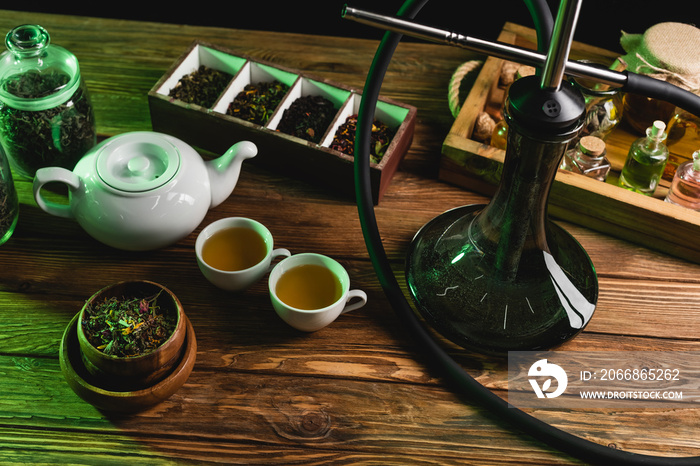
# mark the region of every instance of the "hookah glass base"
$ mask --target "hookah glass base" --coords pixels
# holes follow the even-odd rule
[[[567,146],[581,128],[585,114],[583,96],[567,81],[558,89],[542,89],[538,77],[520,78],[511,85],[505,115],[509,127],[507,147],[499,185],[489,204],[453,209],[432,220],[417,233],[410,247],[406,267],[408,287],[421,314],[441,334],[460,346],[486,353],[548,349],[557,346],[579,333],[591,319],[597,301],[598,285],[595,270],[586,252],[574,238],[547,218],[547,202],[550,189]]]
[[[548,222],[546,235],[549,252],[535,248],[524,252],[514,277],[505,277],[495,271],[492,257],[480,250],[473,238],[474,221],[485,205],[471,205],[450,210],[427,223],[416,235],[411,245],[407,259],[407,278],[410,291],[423,318],[437,331],[457,345],[482,353],[501,353],[509,351],[541,350],[557,346],[573,337],[583,329],[593,314],[598,292],[596,273],[586,252],[574,238],[556,224]]]

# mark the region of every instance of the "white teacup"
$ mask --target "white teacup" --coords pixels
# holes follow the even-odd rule
[[[348,273],[342,265],[333,259],[323,255],[311,253],[302,253],[285,258],[274,267],[268,278],[268,284],[270,296],[273,307],[278,315],[291,326],[299,330],[307,332],[313,332],[321,329],[333,322],[338,316],[364,306],[367,301],[367,296],[364,291],[356,289],[350,291],[350,281]],[[323,300],[306,298],[317,298],[311,294],[326,294],[328,287],[324,285],[319,287],[319,283],[325,283],[317,277],[310,279],[308,275],[299,275],[299,267],[308,265],[315,266],[320,266],[331,274],[337,287],[334,293]],[[294,279],[293,285],[285,284],[288,290],[291,286],[295,292],[294,301],[280,285],[280,280],[287,281]],[[307,301],[322,301],[314,303]],[[299,300],[305,301],[302,305]],[[288,275],[292,271],[292,275]]]
[[[273,260],[280,257],[288,257],[292,254],[286,248],[273,249],[273,237],[269,230],[261,223],[251,219],[242,217],[231,217],[218,220],[205,227],[198,236],[195,243],[195,250],[197,262],[204,276],[213,284],[222,289],[230,291],[240,291],[250,287],[271,270]],[[256,233],[259,237],[252,236],[239,241],[244,247],[244,251],[229,251],[230,244],[219,248],[216,255],[209,258],[209,263],[206,259],[205,247],[212,247],[212,238],[219,233],[240,228]],[[235,262],[241,258],[236,256],[248,255],[255,249],[260,249],[258,253],[252,257],[248,257],[243,267],[234,267],[233,263],[227,264],[221,263],[227,252],[231,254],[231,259]],[[255,243],[260,248],[254,248],[251,243]],[[217,236],[217,241],[221,241],[221,236]],[[260,239],[265,244],[258,244]],[[231,237],[226,240],[231,243]]]

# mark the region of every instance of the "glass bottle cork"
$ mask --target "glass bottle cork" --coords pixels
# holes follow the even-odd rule
[[[632,143],[619,179],[619,185],[629,190],[648,195],[653,195],[663,172],[667,161],[669,152],[664,142],[667,136],[665,132],[666,125],[661,121],[657,120],[646,131],[647,136],[638,139]]]
[[[490,144],[492,146],[504,150],[506,149],[508,128],[505,119],[501,119],[496,125],[492,133]],[[525,76],[530,76],[535,74],[536,70],[533,66],[522,65],[516,70],[514,81]],[[506,89],[506,99],[507,97],[508,89]]]
[[[594,136],[584,136],[579,141],[576,147],[566,152],[559,168],[581,174],[600,181],[605,181],[610,170],[610,164],[606,157],[606,146],[604,141],[598,137]]]
[[[700,211],[700,151],[695,151],[692,156],[692,161],[685,162],[680,165],[676,171],[671,186],[664,201],[698,211]]]
[[[72,53],[61,47],[51,44],[48,32],[39,25],[22,25],[11,30],[4,41],[7,49],[0,57],[0,138],[16,174],[32,179],[37,169],[47,166],[58,166],[72,170],[77,162],[96,142],[96,131],[93,111],[86,88],[81,76],[77,59]]]

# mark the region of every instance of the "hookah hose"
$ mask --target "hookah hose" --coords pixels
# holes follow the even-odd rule
[[[477,381],[452,359],[436,341],[414,313],[403,293],[392,270],[379,233],[372,199],[369,172],[369,152],[372,123],[381,85],[392,56],[401,38],[401,33],[386,32],[380,43],[368,73],[359,110],[355,144],[356,148],[354,167],[356,199],[360,221],[368,253],[385,294],[398,316],[408,327],[420,347],[433,363],[443,371],[456,391],[477,403],[499,417],[511,422],[515,427],[554,448],[587,462],[605,464],[630,465],[665,465],[669,466],[700,465],[700,457],[662,457],[628,452],[611,448],[582,438],[564,431],[536,418],[509,404]],[[536,25],[538,36],[538,44],[548,44],[551,27],[551,14],[545,0],[525,0]],[[675,86],[656,85],[656,80],[634,78],[631,72],[629,88],[651,96],[678,101],[683,99],[684,95],[673,90]],[[428,0],[406,0],[398,12],[398,16],[413,18]],[[689,110],[700,109],[700,105],[691,104]]]

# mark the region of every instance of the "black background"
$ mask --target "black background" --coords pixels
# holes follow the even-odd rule
[[[386,14],[396,14],[404,0],[373,0],[281,1],[274,0],[245,2],[235,1],[225,2],[164,2],[158,7],[151,7],[152,3],[109,2],[110,9],[101,2],[88,2],[77,8],[56,2],[53,6],[37,6],[29,3],[9,5],[0,7],[6,9],[117,18],[246,29],[266,30],[366,38],[380,40],[382,31],[341,18],[342,7],[346,4],[350,6]],[[666,21],[674,21],[695,24],[700,22],[700,10],[695,0],[659,1],[583,0],[574,40],[620,52],[619,39],[622,30],[631,33],[641,33],[653,24]],[[532,27],[533,22],[523,0],[503,0],[457,1],[433,0],[425,5],[415,19],[419,22],[478,38],[495,40],[504,22],[508,21]],[[555,15],[560,1],[547,0]]]

